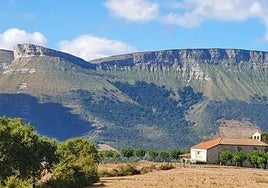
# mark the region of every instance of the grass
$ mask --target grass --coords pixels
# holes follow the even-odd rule
[[[114,177],[101,177],[99,184],[103,185],[103,187],[115,188],[126,187],[132,188],[139,187],[141,188],[146,187],[157,187],[155,188],[168,187],[170,188],[175,187],[188,187],[211,188],[217,187],[226,188],[232,187],[234,188],[238,187],[247,188],[255,187],[262,188],[267,187],[268,181],[268,171],[264,170],[255,169],[249,168],[240,168],[220,166],[214,165],[193,165],[187,164],[185,168],[183,168],[183,165],[177,164],[175,168],[168,170],[158,170],[162,164],[158,163],[149,163],[146,162],[133,164],[137,169],[152,169],[152,172],[143,173],[134,176]],[[101,164],[99,169],[112,169],[124,164]]]

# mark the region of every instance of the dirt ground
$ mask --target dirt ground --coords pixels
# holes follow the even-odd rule
[[[185,187],[200,188],[237,188],[235,187],[244,188],[268,188],[268,170],[255,169],[247,168],[240,168],[223,166],[201,165],[188,165],[184,168],[178,163],[175,169],[163,171],[155,171],[140,175],[119,177],[100,178],[100,182],[94,185],[93,187],[98,188],[153,188],[181,188]]]

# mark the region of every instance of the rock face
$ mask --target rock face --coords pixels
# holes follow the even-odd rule
[[[26,58],[34,56],[44,56],[55,57],[60,58],[66,60],[83,67],[86,68],[91,68],[95,69],[95,66],[84,60],[75,56],[62,52],[54,50],[40,46],[26,43],[27,44],[17,44],[14,48],[14,61],[17,61],[22,58]]]
[[[15,59],[19,58],[35,56],[58,56],[57,52],[54,50],[53,50],[32,44],[17,44],[14,48],[14,57]]]
[[[0,69],[3,68],[4,68],[10,64],[14,58],[13,56],[13,52],[12,51],[4,50],[0,50]]]
[[[256,65],[268,67],[268,52],[233,49],[183,49],[181,50],[168,50],[149,52],[144,52],[122,55],[94,60],[91,62],[100,65],[103,67],[109,67],[114,66],[119,67],[140,65],[155,66],[166,66],[170,67],[178,65],[178,66],[182,67],[183,64],[189,64],[198,62],[200,64],[206,63],[216,65],[248,65],[252,66]]]

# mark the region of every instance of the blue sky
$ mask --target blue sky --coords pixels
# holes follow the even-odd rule
[[[13,46],[18,43],[32,43],[73,54],[88,60],[113,55],[133,52],[172,49],[199,48],[235,48],[268,51],[268,0],[22,0],[0,0],[0,49],[13,49]]]

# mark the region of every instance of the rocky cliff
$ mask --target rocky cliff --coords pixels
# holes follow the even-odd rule
[[[156,66],[166,66],[170,67],[183,66],[183,64],[190,64],[197,61],[200,65],[205,63],[215,65],[243,65],[252,66],[257,65],[267,67],[268,65],[268,53],[261,51],[255,51],[235,49],[182,49],[180,50],[168,50],[148,52],[144,52],[122,55],[105,58],[94,60],[90,62],[98,64],[102,67],[110,67],[114,66],[118,67],[129,66],[141,65]]]
[[[3,68],[4,68],[10,64],[14,58],[13,53],[12,51],[6,50],[0,50],[0,69]]]
[[[35,56],[46,56],[60,58],[64,60],[69,61],[76,64],[86,68],[86,67],[95,69],[95,66],[89,63],[82,59],[72,55],[58,51],[47,48],[40,46],[32,44],[24,43],[26,44],[17,44],[14,48],[14,61],[16,62],[23,58],[27,58]]]

